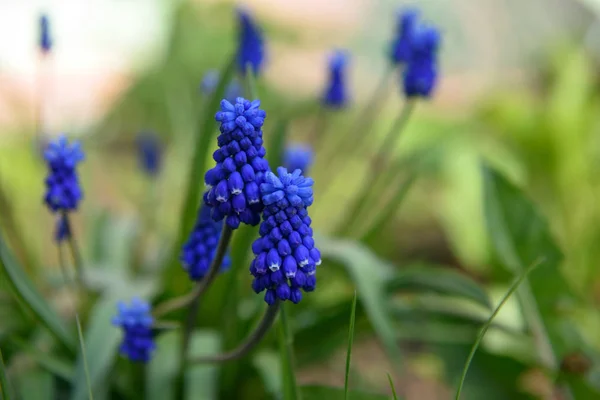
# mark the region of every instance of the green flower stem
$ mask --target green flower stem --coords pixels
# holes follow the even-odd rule
[[[240,358],[244,356],[260,343],[260,342],[271,327],[279,311],[280,305],[280,300],[268,308],[260,323],[254,331],[248,335],[247,339],[242,342],[238,347],[228,352],[222,354],[210,356],[198,357],[190,359],[189,363],[222,363]]]
[[[283,398],[286,400],[295,400],[300,399],[300,396],[296,382],[294,367],[293,342],[293,336],[290,330],[289,323],[284,307],[282,305],[280,313],[279,339],[280,351],[282,359],[282,374],[284,394]]]
[[[75,267],[77,279],[80,285],[84,285],[84,265],[83,261],[72,226],[69,215],[66,211],[63,211],[62,215],[65,221],[67,227],[68,237],[68,244]]]

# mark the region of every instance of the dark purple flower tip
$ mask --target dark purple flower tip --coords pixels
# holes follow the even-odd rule
[[[346,75],[346,70],[349,59],[349,56],[347,52],[342,50],[336,50],[329,56],[329,76],[323,97],[323,103],[327,106],[333,108],[342,108],[348,103],[349,97],[347,92]]]

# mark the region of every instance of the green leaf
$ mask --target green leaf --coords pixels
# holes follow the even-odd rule
[[[293,337],[289,325],[285,308],[285,302],[281,306],[279,322],[279,348],[281,359],[283,395],[284,400],[296,400],[300,398],[299,395],[295,375],[293,355]]]
[[[53,376],[46,371],[35,369],[26,373],[19,377],[18,381],[20,397],[23,400],[52,400],[56,398],[55,388]]]
[[[12,398],[6,373],[6,369],[3,358],[2,353],[0,348],[0,394],[2,395],[2,399],[6,400],[10,400]]]
[[[14,345],[34,360],[39,366],[55,376],[60,378],[66,381],[70,381],[73,375],[73,368],[71,364],[66,361],[34,347],[34,345],[30,342],[22,340],[16,337],[12,337],[9,342]]]
[[[316,240],[323,256],[327,258],[331,258],[338,261],[344,265],[356,287],[362,304],[369,319],[379,338],[385,347],[387,353],[393,363],[399,367],[402,361],[402,354],[396,342],[396,336],[391,316],[389,312],[385,287],[386,281],[390,279],[393,274],[392,267],[378,258],[360,243],[347,240],[339,240],[319,235]]]
[[[390,374],[388,372],[387,375],[390,387],[392,391],[393,399],[394,400],[398,400],[398,398],[393,380]]]
[[[86,361],[89,368],[88,372],[91,389],[93,393],[107,383],[106,379],[112,368],[120,341],[121,333],[119,329],[111,324],[112,317],[116,312],[116,303],[113,297],[107,296],[96,304],[91,312],[85,333],[86,341],[84,348],[84,352],[80,352],[77,358],[76,365],[72,381],[73,389],[71,400],[77,400],[84,399],[89,397],[88,384],[86,378]]]
[[[218,396],[218,365],[202,364],[196,364],[188,367],[185,379],[187,380],[186,389],[186,399],[193,400],[205,400],[216,399]],[[195,356],[204,356],[217,354],[221,349],[221,342],[220,338],[216,332],[204,331],[198,331],[191,336],[190,351]]]
[[[273,130],[272,135],[269,136],[269,143],[267,155],[268,162],[273,170],[279,166],[283,165],[283,157],[285,150],[286,144],[286,140],[288,133],[288,121],[284,119],[279,119],[276,124]]]
[[[348,339],[348,344],[346,358],[346,364],[344,384],[344,399],[348,399],[349,383],[349,378],[351,362],[352,346],[354,337],[355,321],[357,298],[356,290],[355,291],[352,304],[350,319]]]
[[[456,392],[455,399],[459,400],[469,367],[478,348],[485,334],[491,325],[493,320],[512,294],[516,291],[519,286],[525,279],[530,272],[540,264],[540,262],[533,262],[527,269],[523,270],[519,276],[511,286],[498,305],[494,310],[486,322],[482,327],[473,345],[465,363],[461,377]]]
[[[282,391],[281,361],[277,353],[270,351],[259,351],[253,358],[253,364],[261,376],[265,387],[268,392],[276,398]]]
[[[402,269],[387,285],[388,290],[395,292],[399,291],[404,292],[408,291],[418,293],[431,292],[463,298],[475,301],[477,303],[491,309],[491,304],[488,296],[484,289],[469,277],[446,268],[442,267],[436,267],[425,265],[414,265]]]
[[[80,321],[78,315],[76,315],[76,322],[80,347],[81,357],[85,374],[85,378],[88,391],[89,400],[93,400],[92,387],[89,371],[85,348],[85,343],[82,330]]]
[[[174,400],[175,388],[174,382],[177,374],[179,358],[180,333],[174,331],[165,333],[158,337],[156,344],[156,350],[147,368],[147,400]]]
[[[345,393],[343,388],[339,388],[324,386],[310,385],[312,386],[304,386],[300,387],[301,393],[304,398],[312,400],[341,400],[346,398]],[[353,400],[388,400],[390,397],[386,395],[368,393],[357,391],[351,391],[349,394],[348,399]]]
[[[17,262],[6,245],[0,234],[0,261],[5,275],[10,286],[20,302],[28,307],[29,309],[36,317],[56,338],[66,349],[73,350],[74,344],[73,338],[64,327],[64,323],[60,319],[56,312],[50,307],[48,303],[37,290]]]

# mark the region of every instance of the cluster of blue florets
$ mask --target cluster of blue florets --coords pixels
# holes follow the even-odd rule
[[[278,299],[283,301],[290,300],[297,304],[302,298],[302,291],[311,292],[316,288],[316,266],[321,263],[321,255],[314,242],[310,218],[306,209],[313,203],[312,179],[303,177],[299,169],[290,174],[284,167],[279,167],[277,176],[271,172],[266,173],[266,182],[261,185],[261,194],[265,209],[259,231],[260,237],[253,243],[252,248],[255,257],[250,266],[250,271],[254,278],[252,284],[253,290],[257,293],[265,291],[265,302],[271,305]]]
[[[290,171],[294,171],[299,168],[303,173],[307,173],[308,168],[310,167],[313,161],[314,157],[314,153],[310,146],[307,145],[297,144],[286,147],[283,158],[284,167]]]
[[[335,50],[329,59],[329,74],[327,83],[323,97],[323,102],[326,106],[334,108],[343,108],[348,102],[348,92],[346,82],[346,69],[349,57],[347,53],[340,50]]]
[[[227,225],[233,229],[237,229],[241,222],[251,225],[257,225],[260,221],[260,213],[263,208],[259,188],[264,178],[264,174],[269,168],[268,161],[264,158],[266,151],[263,146],[262,127],[266,115],[265,111],[259,108],[260,100],[249,101],[239,96],[233,104],[226,100],[221,101],[221,110],[215,116],[216,120],[220,122],[220,134],[217,139],[219,147],[212,155],[217,165],[205,173],[205,183],[211,187],[205,194],[204,199],[206,204],[212,207],[212,217],[216,222],[225,218]]]
[[[162,148],[161,143],[157,135],[151,132],[140,132],[136,139],[138,150],[138,156],[141,169],[149,175],[154,177],[157,176],[160,171],[162,164]]]
[[[223,223],[213,221],[210,215],[211,211],[209,206],[205,205],[200,208],[195,226],[187,241],[183,246],[180,259],[191,280],[197,281],[203,279],[210,267],[219,241]],[[231,262],[229,254],[226,254],[221,265],[221,271],[223,272],[230,268]]]
[[[132,361],[145,363],[149,361],[155,348],[155,343],[152,330],[153,318],[150,312],[151,308],[148,303],[138,298],[133,298],[129,306],[123,302],[119,302],[117,306],[118,310],[118,314],[112,320],[113,325],[123,328],[124,336],[120,348],[120,353]]]
[[[43,53],[47,53],[51,50],[52,46],[52,41],[50,31],[50,22],[49,17],[45,14],[41,14],[39,21],[39,26],[40,30],[39,35],[39,43],[40,49]]]
[[[239,36],[237,54],[237,61],[239,70],[245,73],[249,64],[252,69],[254,74],[260,73],[265,56],[264,43],[260,27],[256,25],[249,12],[244,9],[238,9],[239,27]]]
[[[84,154],[78,142],[70,144],[65,136],[60,136],[59,138],[49,143],[44,153],[44,157],[48,167],[48,175],[45,180],[46,185],[45,202],[51,211],[55,212],[59,211],[66,212],[77,209],[78,203],[83,198],[83,193],[79,183],[76,167],[78,163],[84,159]]]

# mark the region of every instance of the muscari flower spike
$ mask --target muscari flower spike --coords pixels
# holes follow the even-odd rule
[[[44,54],[49,53],[52,47],[52,41],[50,33],[50,22],[49,18],[46,14],[42,14],[39,19],[39,26],[40,30],[39,37],[39,45],[40,49]]]
[[[204,75],[200,85],[200,90],[203,94],[207,96],[212,94],[216,89],[218,85],[219,81],[219,72],[215,70],[209,70]],[[232,79],[227,86],[225,90],[224,98],[233,103],[237,97],[242,96],[243,92],[242,84],[236,79]]]
[[[237,54],[237,61],[239,70],[245,74],[248,63],[252,67],[254,74],[259,74],[261,70],[265,56],[264,43],[261,30],[247,10],[243,9],[238,9],[239,32],[239,36]]]
[[[152,330],[153,318],[150,312],[151,308],[148,303],[138,298],[133,298],[129,306],[122,301],[117,304],[118,313],[112,320],[113,325],[123,328],[124,336],[120,348],[120,353],[132,361],[146,363],[151,359],[152,353],[156,346],[155,344]]]
[[[52,212],[62,211],[66,212],[76,209],[83,196],[82,190],[80,186],[76,169],[77,164],[84,159],[84,154],[78,141],[69,145],[66,136],[62,135],[55,140],[50,142],[44,152],[44,157],[47,163],[49,172],[45,181],[46,187],[45,202]]]
[[[406,8],[399,11],[397,15],[397,21],[396,32],[391,44],[390,55],[390,61],[395,65],[407,63],[411,57],[414,32],[417,26],[419,15],[419,10],[412,8]]]
[[[314,157],[314,153],[311,147],[307,145],[296,144],[286,147],[283,159],[284,159],[284,167],[290,171],[294,171],[299,168],[305,174],[311,165]]]
[[[331,55],[329,59],[329,75],[327,85],[323,97],[323,103],[327,106],[333,108],[342,108],[348,103],[348,96],[346,84],[346,69],[349,57],[345,51],[339,50],[335,50]]]
[[[211,219],[211,210],[210,206],[205,205],[200,208],[195,226],[187,241],[182,248],[180,259],[191,280],[197,281],[203,279],[209,269],[215,253],[219,240],[222,228],[222,221],[216,222]],[[231,260],[228,252],[224,258],[220,268],[221,272],[228,270],[231,264]]]
[[[412,46],[411,56],[403,75],[403,83],[405,95],[410,98],[413,97],[430,97],[436,85],[438,64],[437,58],[440,41],[440,34],[436,28],[429,26],[424,26],[415,31]]]
[[[207,171],[205,175],[205,182],[211,188],[204,194],[204,202],[213,208],[211,215],[214,221],[219,221],[225,218],[228,226],[233,229],[237,228],[241,222],[251,225],[257,225],[260,221],[260,213],[263,207],[260,197],[259,187],[269,166],[265,158],[266,151],[263,146],[262,127],[266,115],[265,111],[259,108],[260,100],[249,101],[239,96],[233,104],[226,100],[221,100],[221,111],[216,113],[215,119],[220,122],[220,134],[217,139],[219,147],[213,154],[213,158],[217,163],[215,167]]]
[[[160,141],[158,137],[155,133],[147,132],[142,132],[137,135],[136,141],[138,150],[138,157],[140,166],[142,170],[151,176],[156,176],[160,171],[162,164],[162,149]]]
[[[56,219],[55,233],[54,237],[56,242],[60,243],[70,238],[71,234],[69,224],[66,215],[62,214]]]
[[[265,206],[259,231],[260,237],[253,243],[252,248],[255,257],[250,266],[250,272],[255,277],[251,285],[256,294],[266,290],[264,301],[271,306],[278,299],[283,301],[290,300],[297,304],[302,298],[302,291],[311,292],[316,288],[316,266],[321,264],[321,255],[314,242],[310,218],[306,209],[313,203],[312,179],[304,177],[299,169],[290,174],[284,167],[279,167],[276,175],[270,171],[266,173],[265,182],[261,186],[261,196]]]

